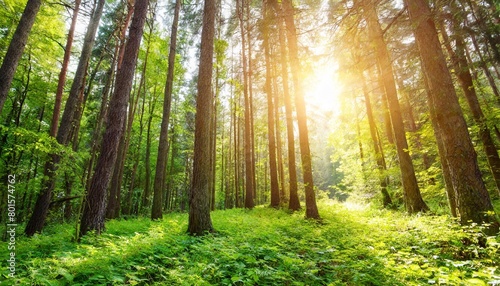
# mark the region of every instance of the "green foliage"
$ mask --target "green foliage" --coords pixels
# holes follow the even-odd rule
[[[300,212],[291,215],[275,209],[257,208],[251,211],[237,209],[213,212],[214,226],[219,232],[202,237],[191,237],[186,234],[187,214],[167,214],[162,221],[154,222],[144,218],[108,222],[106,233],[100,236],[86,235],[79,244],[71,242],[74,232],[72,225],[61,225],[48,228],[45,233],[31,238],[19,238],[16,250],[18,265],[16,283],[27,285],[121,285],[125,284],[136,285],[421,285],[425,284],[470,285],[486,285],[500,279],[500,237],[485,237],[476,226],[463,228],[446,216],[407,216],[398,212],[374,210],[364,205],[352,203],[339,204],[332,201],[323,201],[320,205],[323,221],[319,223],[305,220]],[[0,255],[7,258],[7,246],[1,245]],[[6,271],[6,261],[2,259],[2,276]],[[4,284],[14,281],[4,280]]]

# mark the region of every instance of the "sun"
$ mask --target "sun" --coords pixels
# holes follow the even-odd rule
[[[308,107],[314,109],[313,112],[320,112],[322,113],[331,112],[335,115],[340,114],[340,102],[339,97],[342,92],[343,86],[339,81],[337,75],[338,71],[336,65],[331,63],[324,63],[324,64],[313,66],[311,73],[305,77],[305,84],[304,88],[305,100]]]

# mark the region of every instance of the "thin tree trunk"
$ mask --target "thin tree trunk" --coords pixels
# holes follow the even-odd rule
[[[61,106],[63,93],[66,80],[66,76],[68,67],[70,60],[71,51],[73,42],[74,34],[77,21],[81,0],[75,0],[75,1],[71,24],[68,33],[64,56],[62,65],[59,77],[55,100],[55,102],[52,120],[50,134],[52,137],[56,137],[59,120]]]
[[[294,9],[291,0],[283,0],[282,2],[285,7],[285,20],[287,28],[287,32],[289,52],[294,85],[295,89],[295,102],[299,132],[299,138],[301,154],[301,161],[305,187],[306,207],[306,218],[320,219],[320,217],[317,209],[313,178],[312,169],[312,161],[309,143],[306,108],[304,98],[304,94],[302,84],[299,77],[300,67],[299,57],[298,53],[297,36],[294,18]]]
[[[240,207],[239,193],[240,189],[239,183],[240,179],[239,172],[240,168],[239,167],[239,145],[240,147],[239,138],[240,138],[239,133],[239,119],[237,115],[237,110],[239,106],[238,102],[239,98],[235,95],[233,99],[234,104],[232,112],[233,118],[233,124],[234,146],[234,165],[235,179],[234,184],[235,190],[234,194],[235,196],[234,205],[236,208]]]
[[[272,3],[275,10],[279,17],[277,20],[279,29],[278,30],[278,36],[280,48],[281,64],[281,73],[283,88],[283,94],[285,106],[286,123],[287,129],[288,163],[289,187],[289,202],[288,209],[295,211],[301,208],[298,196],[297,174],[296,167],[295,145],[295,141],[293,121],[293,108],[291,96],[289,89],[288,65],[284,23],[285,11],[278,6],[278,0],[273,0]]]
[[[147,123],[146,142],[145,166],[145,183],[143,196],[142,205],[143,209],[147,209],[150,205],[151,199],[151,160],[151,128],[153,116],[154,108],[156,101],[157,100],[153,99],[153,104],[149,104],[150,106],[149,115]]]
[[[175,66],[176,48],[178,24],[181,5],[181,0],[176,0],[174,11],[174,16],[170,40],[170,47],[168,59],[168,66],[167,77],[165,87],[163,106],[163,112],[158,150],[156,169],[153,190],[153,204],[151,218],[154,220],[162,218],[163,198],[163,191],[165,183],[165,179],[168,155],[168,132],[170,117]]]
[[[271,184],[271,207],[279,208],[280,204],[280,197],[277,167],[276,149],[274,111],[273,99],[274,99],[272,87],[272,70],[270,58],[269,35],[270,30],[269,27],[272,19],[271,16],[271,11],[268,6],[267,1],[264,1],[263,10],[264,20],[265,22],[263,32],[263,41],[266,71],[265,90],[267,97],[267,108],[268,122],[267,126],[268,134],[269,164]]]
[[[276,145],[277,161],[277,168],[279,187],[280,202],[283,204],[286,203],[285,190],[285,180],[284,173],[283,158],[281,136],[281,126],[279,116],[280,98],[278,89],[277,78],[275,70],[275,64],[274,62],[271,64],[272,68],[272,84],[274,91],[274,99],[273,97],[274,102],[273,106],[274,110],[273,110],[275,122]]]
[[[380,174],[380,183],[382,198],[383,207],[387,207],[393,203],[387,189],[387,182],[388,180],[387,175],[383,174],[387,169],[385,160],[384,155],[380,147],[379,140],[377,133],[377,128],[375,123],[375,119],[373,113],[370,96],[365,82],[363,79],[363,94],[365,99],[365,103],[368,120],[369,124],[370,134],[372,139],[377,166],[379,170]],[[361,71],[359,77],[362,78]]]
[[[240,28],[242,49],[241,50],[242,59],[243,77],[244,112],[245,119],[244,138],[245,173],[245,208],[253,209],[255,203],[253,198],[254,194],[254,185],[252,161],[251,138],[251,117],[249,92],[248,77],[249,77],[248,72],[246,50],[246,35],[244,27],[244,14],[245,0],[237,0],[236,2]]]
[[[471,32],[470,37],[471,41],[474,47],[474,49],[479,58],[479,65],[482,69],[489,83],[496,98],[498,103],[500,104],[500,92],[496,84],[493,76],[487,65],[476,39],[475,35]]]
[[[252,168],[253,190],[253,199],[255,204],[256,196],[257,185],[256,176],[256,168],[255,145],[254,111],[253,102],[253,82],[252,77],[253,73],[253,69],[252,50],[253,50],[250,20],[251,13],[250,8],[251,1],[245,0],[246,6],[247,23],[246,28],[248,43],[247,45],[248,49],[248,93],[249,97],[250,119],[250,126],[251,148],[251,158],[252,162],[251,166]]]

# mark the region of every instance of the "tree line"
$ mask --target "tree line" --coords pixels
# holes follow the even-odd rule
[[[408,213],[428,212],[426,198],[445,193],[451,214],[464,223],[487,223],[487,232],[497,233],[499,226],[491,198],[499,195],[500,161],[497,149],[500,133],[495,123],[499,100],[500,31],[497,5],[492,1],[457,0],[453,1],[305,1],[299,4],[290,0],[186,1],[177,0],[167,4],[151,0],[44,3],[40,0],[28,0],[25,4],[5,0],[2,13],[0,88],[2,178],[15,173],[23,186],[18,188],[19,221],[26,222],[26,236],[41,232],[48,221],[79,221],[78,235],[104,231],[106,219],[138,215],[159,219],[165,211],[189,211],[188,233],[198,235],[213,231],[210,210],[238,207],[251,209],[258,203],[297,211],[304,200],[306,218],[320,219],[316,201],[322,189],[331,197],[363,185],[366,192],[377,192],[384,208],[402,204]],[[326,50],[339,61],[338,71],[344,85],[341,125],[358,132],[330,135],[334,150],[329,167],[336,163],[341,171],[318,184],[317,158],[311,148],[311,121],[304,72],[317,55],[309,50],[321,40],[330,47]],[[351,158],[347,155],[354,145],[358,149]],[[349,138],[342,144],[336,141],[345,135]],[[0,204],[6,204],[6,191]]]

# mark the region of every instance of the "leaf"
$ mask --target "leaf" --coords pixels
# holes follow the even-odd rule
[[[473,278],[466,280],[467,283],[465,284],[470,285],[486,285],[484,286],[488,285],[483,281],[477,278]]]
[[[231,279],[232,283],[233,282],[243,281],[241,279],[241,277],[237,276],[232,276]]]

